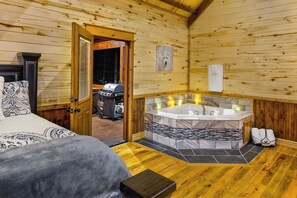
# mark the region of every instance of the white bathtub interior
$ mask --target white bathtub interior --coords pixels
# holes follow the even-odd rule
[[[252,114],[249,112],[243,111],[239,111],[232,109],[228,109],[216,107],[192,104],[184,104],[179,106],[162,108],[162,109],[155,111],[152,112],[153,114],[163,116],[170,118],[179,119],[204,119],[225,120],[239,120],[243,118],[244,117],[249,116]]]

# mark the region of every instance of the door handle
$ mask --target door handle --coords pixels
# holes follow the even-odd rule
[[[70,100],[72,102],[77,102],[78,101],[78,97],[71,97]]]
[[[72,108],[68,106],[66,108],[67,113],[68,112],[73,113],[73,108]]]
[[[80,108],[74,108],[74,113],[79,112],[80,112]]]

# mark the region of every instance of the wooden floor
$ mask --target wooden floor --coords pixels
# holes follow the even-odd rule
[[[92,136],[97,138],[98,139],[105,142],[108,141],[115,141],[115,142],[124,140],[123,139],[123,119],[112,121],[112,119],[103,118],[105,119],[100,119],[98,115],[94,114],[93,113],[92,120]]]
[[[265,197],[269,198],[276,197],[284,197],[293,198],[297,197],[297,150],[288,148],[281,146],[277,146],[273,148],[267,148],[248,165],[228,165],[190,164],[158,152],[136,143],[127,143],[112,148],[126,163],[132,175],[134,175],[146,169],[150,169],[160,174],[173,180],[177,183],[177,191],[171,196],[177,198],[213,197],[219,198],[224,197]]]

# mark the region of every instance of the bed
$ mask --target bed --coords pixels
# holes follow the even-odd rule
[[[112,150],[99,140],[91,137],[78,135],[73,132],[48,121],[36,115],[37,107],[37,82],[38,60],[41,55],[36,53],[18,53],[18,57],[22,65],[0,65],[0,76],[4,77],[6,82],[12,82],[24,80],[28,83],[28,102],[32,113],[28,112],[21,115],[10,116],[0,121],[0,197],[97,197],[121,197],[120,186],[120,182],[131,176],[125,164]],[[2,107],[9,103],[7,100],[2,100]],[[8,111],[13,111],[11,107]]]

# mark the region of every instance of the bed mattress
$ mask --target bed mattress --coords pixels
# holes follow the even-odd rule
[[[60,138],[71,136],[75,136],[76,134],[67,129],[59,126],[51,122],[32,113],[31,114],[14,116],[5,118],[4,120],[0,121],[0,152],[5,150],[9,148],[23,146],[23,145],[37,143]]]

